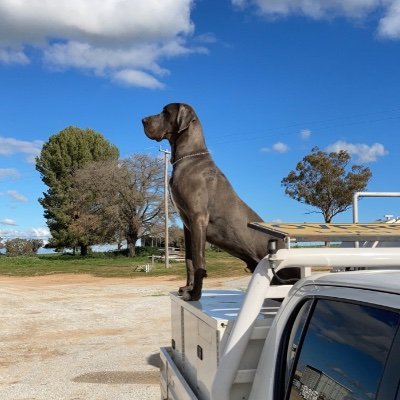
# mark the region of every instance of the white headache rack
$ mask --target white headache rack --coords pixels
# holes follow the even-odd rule
[[[400,192],[356,192],[353,197],[353,222],[357,224],[359,220],[358,203],[359,198],[364,197],[374,197],[374,198],[378,197],[382,198],[383,197],[387,198],[390,197],[390,198],[395,197],[400,197]]]

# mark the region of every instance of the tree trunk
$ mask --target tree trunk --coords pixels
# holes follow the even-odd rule
[[[128,243],[128,257],[135,257],[135,247],[134,243]]]
[[[81,256],[87,256],[88,254],[88,250],[89,246],[87,245],[81,245],[80,247],[81,251],[80,249]]]
[[[128,257],[135,257],[135,245],[137,241],[138,237],[139,236],[135,233],[129,233],[127,236],[126,240],[127,240],[128,253]]]
[[[326,216],[325,218],[325,222],[326,224],[330,224],[331,222],[332,217]],[[329,241],[325,241],[325,247],[330,247],[330,243]]]

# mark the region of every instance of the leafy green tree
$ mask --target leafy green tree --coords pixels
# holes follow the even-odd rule
[[[302,203],[318,208],[323,216],[326,223],[330,223],[333,217],[339,213],[343,212],[351,206],[354,193],[360,191],[364,191],[372,175],[369,168],[359,165],[348,166],[351,158],[350,154],[344,150],[328,153],[321,151],[318,147],[314,147],[311,153],[306,156],[297,164],[296,169],[291,171],[281,182],[285,189],[285,193],[294,199]]]
[[[77,127],[70,126],[49,138],[43,147],[40,155],[36,160],[36,169],[40,172],[42,181],[48,186],[48,190],[39,201],[45,210],[44,214],[52,236],[51,245],[55,247],[73,247],[80,246],[82,255],[86,255],[90,241],[78,232],[70,229],[72,223],[77,217],[77,211],[72,206],[71,192],[72,178],[75,172],[90,162],[103,160],[118,159],[119,153],[118,149],[107,141],[100,133],[90,129],[81,129]]]

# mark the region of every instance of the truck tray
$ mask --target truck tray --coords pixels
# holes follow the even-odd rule
[[[211,395],[210,389],[217,370],[220,356],[234,324],[246,293],[239,290],[204,290],[201,300],[196,302],[185,302],[175,293],[171,293],[171,331],[172,335],[171,348],[167,351],[171,368],[171,374],[177,375],[175,368],[189,386],[193,394],[200,400],[209,400]],[[245,398],[253,378],[262,346],[275,315],[281,303],[271,299],[266,299],[254,324],[253,331],[246,352],[241,361],[233,387],[232,400]],[[168,391],[170,376],[161,377],[164,382],[164,390],[167,394],[166,400],[175,398]]]

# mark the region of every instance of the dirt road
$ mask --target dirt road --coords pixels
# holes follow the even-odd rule
[[[181,282],[169,277],[127,279],[109,278],[97,278],[85,275],[51,275],[53,276],[23,278],[15,277],[0,277],[0,400],[7,400],[131,400],[160,399],[158,375],[159,347],[170,345],[170,305],[168,293],[177,289]],[[237,288],[246,287],[249,277],[222,281],[209,279],[205,283],[207,288]]]

